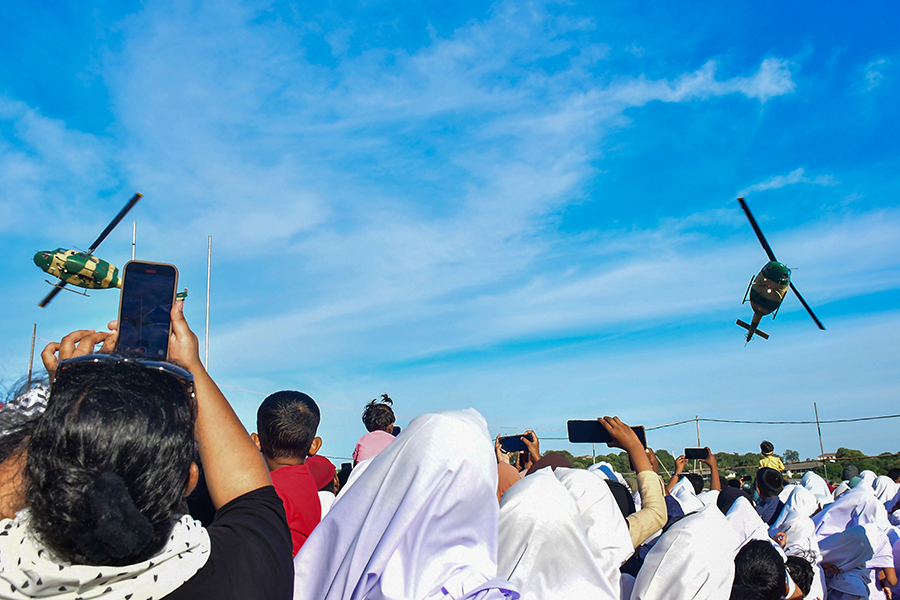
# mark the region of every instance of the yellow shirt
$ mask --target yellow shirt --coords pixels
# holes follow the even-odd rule
[[[784,466],[782,460],[778,457],[770,453],[765,455],[760,461],[760,467],[766,467],[774,469],[780,472],[784,470]]]

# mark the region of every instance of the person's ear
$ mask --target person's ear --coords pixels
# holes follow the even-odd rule
[[[322,443],[322,439],[317,436],[312,442],[307,456],[312,456],[316,454],[321,447]]]
[[[254,432],[255,433],[251,433],[251,438],[260,452],[262,452],[262,450],[260,442],[258,435]]]
[[[188,496],[193,492],[197,485],[199,478],[199,469],[198,465],[194,462],[192,462],[189,471],[189,477],[187,485],[183,494],[184,498]]]

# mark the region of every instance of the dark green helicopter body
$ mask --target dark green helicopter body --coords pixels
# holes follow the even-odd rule
[[[754,313],[750,324],[738,319],[737,324],[748,331],[745,341],[749,342],[754,334],[758,335],[767,340],[769,335],[757,328],[762,317],[771,314],[775,317],[789,289],[792,289],[809,314],[821,330],[825,329],[805,301],[791,282],[791,269],[776,259],[774,254],[769,246],[743,198],[737,198],[770,260],[751,281],[746,292],[742,303],[749,301]]]

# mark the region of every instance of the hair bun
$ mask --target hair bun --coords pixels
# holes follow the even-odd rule
[[[96,527],[81,535],[76,543],[79,550],[94,564],[102,564],[110,559],[121,559],[137,555],[145,549],[154,538],[154,526],[140,511],[135,504],[121,476],[112,472],[104,472],[93,484],[87,493],[87,509]]]

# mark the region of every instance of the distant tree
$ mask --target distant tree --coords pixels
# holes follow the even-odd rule
[[[785,462],[799,462],[799,453],[794,450],[786,449],[782,455]]]

